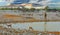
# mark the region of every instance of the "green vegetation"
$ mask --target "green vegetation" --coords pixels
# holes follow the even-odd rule
[[[31,8],[30,11],[34,12],[36,10],[33,8]]]
[[[45,9],[40,9],[30,8],[32,9],[24,8],[25,7],[21,8],[17,7],[19,8],[0,8],[0,10],[20,10],[24,12],[31,12],[43,10],[50,12],[48,11],[60,11],[60,8],[55,8],[51,9],[47,6],[46,5]]]
[[[47,5],[44,10],[48,12],[51,11],[60,11],[60,8],[49,8]]]
[[[0,10],[18,10],[18,8],[0,8]]]
[[[47,11],[60,11],[60,9],[47,9]]]
[[[22,10],[24,12],[33,12],[37,10],[38,11],[40,11],[40,9],[30,8],[32,9],[25,8],[21,8],[23,9],[19,9],[17,10]]]
[[[23,8],[25,7],[21,8],[17,7],[19,8],[0,8],[0,10],[21,10],[28,11],[32,11],[37,10],[34,8],[29,9],[27,8]],[[39,11],[41,9],[37,9]]]

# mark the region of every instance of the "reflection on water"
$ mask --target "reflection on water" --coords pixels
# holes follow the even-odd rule
[[[24,29],[28,29],[29,26],[33,27],[35,30],[44,31],[44,24],[45,22],[34,22],[30,23],[23,23],[19,24],[21,23],[13,24],[13,28],[19,28]],[[47,27],[46,25],[47,31],[60,31],[60,27],[59,29],[60,25],[60,22],[46,22],[47,23]]]
[[[22,28],[18,29],[20,28],[16,29],[12,28],[13,27],[8,28],[0,26],[0,34],[3,35],[60,35],[60,32],[58,31],[47,31],[45,32],[43,31],[36,30],[32,27],[27,28],[29,29],[20,29]],[[39,24],[40,24],[40,23],[39,22]]]

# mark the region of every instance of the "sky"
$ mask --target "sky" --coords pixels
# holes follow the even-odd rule
[[[47,0],[40,2],[39,3],[43,4],[47,5],[47,3],[49,3],[48,6],[53,7],[59,7],[60,5],[60,0]],[[9,1],[11,2],[4,0],[0,0],[0,6],[3,6],[8,5],[14,1],[14,0]],[[29,3],[38,3],[38,2],[36,2],[39,0],[30,0]]]
[[[51,0],[48,6],[50,6],[52,9],[52,7],[57,8],[55,7],[59,8],[60,6],[60,0]]]
[[[11,2],[13,2],[13,0],[10,1],[6,0],[0,0],[0,6],[5,6],[10,5]]]

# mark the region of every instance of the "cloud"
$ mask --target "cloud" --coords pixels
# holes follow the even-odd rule
[[[1,3],[2,0],[0,0]]]
[[[9,5],[15,0],[0,0],[0,6],[4,6]]]
[[[60,0],[57,0],[53,1],[53,0],[52,1],[48,3],[48,6],[51,8],[60,8]]]
[[[0,2],[0,6],[5,6],[9,3],[6,2]]]
[[[45,5],[49,5],[47,4],[52,0],[44,0],[38,3]]]
[[[0,0],[0,2],[5,2],[5,0]]]
[[[30,0],[29,4],[30,3],[35,3],[45,5],[46,5],[52,0],[43,0],[39,2],[38,1],[40,0]]]
[[[57,3],[48,3],[51,4],[60,4],[60,2],[55,2]]]
[[[30,0],[29,3],[37,3],[38,0]]]

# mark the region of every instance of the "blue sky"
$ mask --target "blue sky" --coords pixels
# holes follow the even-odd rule
[[[0,2],[0,6],[3,6],[8,4],[8,2]]]
[[[56,8],[57,6],[59,9],[60,5],[60,0],[51,0],[49,5],[47,6],[54,7]]]
[[[60,0],[51,0],[54,2],[60,2]]]
[[[51,3],[47,5],[50,7],[60,7],[60,0],[45,0]],[[12,2],[8,2],[4,0],[0,0],[0,6],[3,6],[8,5]],[[36,2],[38,0],[30,0],[30,2]],[[12,1],[13,0],[11,0],[11,1]],[[20,1],[21,1],[22,0],[20,0]]]
[[[0,6],[4,6],[8,5],[13,1],[11,0],[12,1],[0,0],[0,1]]]

